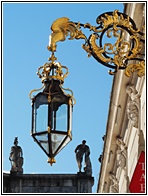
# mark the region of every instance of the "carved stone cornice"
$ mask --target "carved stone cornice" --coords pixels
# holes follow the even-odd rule
[[[111,172],[110,171],[109,178],[111,179],[112,183],[110,186],[110,193],[118,193],[119,191],[119,182],[115,175]]]
[[[129,120],[131,120],[132,124],[135,128],[138,128],[139,114],[139,110],[140,106],[139,108],[140,100],[140,96],[134,86],[135,85],[128,85],[126,89],[127,94],[128,94],[130,99],[129,100],[127,104],[127,115]]]
[[[118,137],[116,140],[116,142],[118,146],[118,151],[117,149],[116,153],[117,167],[122,167],[120,168],[124,169],[126,168],[126,164],[127,150],[127,146],[126,145],[121,138]]]

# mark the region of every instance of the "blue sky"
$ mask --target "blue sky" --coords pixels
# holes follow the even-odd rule
[[[113,77],[108,74],[108,69],[97,62],[93,57],[87,58],[87,54],[82,48],[83,40],[67,40],[64,42],[59,42],[57,49],[56,56],[61,64],[67,66],[69,70],[69,74],[64,83],[64,88],[69,88],[74,92],[74,96],[76,100],[76,104],[73,110],[73,124],[72,129],[73,139],[56,157],[56,163],[51,166],[47,163],[47,157],[44,153],[34,141],[30,135],[31,125],[31,101],[28,95],[32,89],[41,87],[41,82],[36,73],[37,69],[47,61],[51,53],[47,50],[48,38],[51,33],[50,27],[54,20],[61,17],[68,17],[71,21],[84,23],[88,22],[92,25],[97,26],[96,21],[97,17],[104,12],[118,10],[123,12],[123,3],[99,3],[95,2],[71,3],[23,3],[3,3],[3,92],[3,169],[5,171],[10,171],[11,167],[9,160],[9,153],[15,137],[17,136],[19,140],[19,145],[22,147],[24,156],[24,173],[50,173],[48,174],[69,173],[77,174],[78,170],[74,151],[77,145],[81,143],[84,138],[92,151],[90,155],[95,183],[93,187],[93,192],[96,192],[100,168],[100,163],[98,159],[103,150],[103,142],[102,138],[105,133],[110,99],[112,83]],[[91,32],[85,30],[86,34],[90,35]]]

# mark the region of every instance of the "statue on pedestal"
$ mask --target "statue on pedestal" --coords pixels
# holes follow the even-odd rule
[[[11,147],[11,150],[10,154],[9,159],[11,163],[11,170],[10,172],[14,173],[16,172],[23,173],[23,167],[22,169],[23,161],[23,154],[22,149],[19,145],[18,147],[18,139],[19,138],[15,137],[14,142],[14,146]]]
[[[86,145],[86,141],[84,140],[83,139],[82,144],[80,144],[76,147],[75,151],[76,155],[76,159],[78,164],[79,172],[81,172],[83,157],[84,155],[85,157],[84,159],[85,163],[84,172],[89,175],[92,175],[92,170],[91,163],[89,155],[90,155],[90,151],[89,146]]]

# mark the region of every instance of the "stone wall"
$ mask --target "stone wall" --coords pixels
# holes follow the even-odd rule
[[[18,174],[12,175],[14,174],[3,174],[3,192],[6,193],[91,193],[92,191],[92,187],[94,183],[94,178],[90,176],[88,176],[84,173],[80,172],[82,173],[72,174]]]

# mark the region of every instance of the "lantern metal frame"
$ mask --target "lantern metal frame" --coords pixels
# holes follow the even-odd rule
[[[38,68],[37,74],[41,79],[43,84],[42,88],[32,90],[29,95],[32,101],[32,124],[31,135],[35,141],[45,153],[48,157],[48,163],[52,164],[56,162],[54,157],[72,140],[72,111],[75,101],[73,96],[73,92],[69,89],[64,89],[62,86],[64,82],[65,77],[68,75],[68,71],[67,67],[63,66],[59,63],[53,61],[49,63],[46,63],[42,66]],[[46,121],[46,127],[44,127],[44,130],[38,130],[37,126],[37,122],[43,119],[37,119],[37,113],[42,104],[47,108],[45,113]],[[58,121],[57,113],[64,104],[66,111],[65,116],[66,116],[65,120],[66,128],[62,131],[58,126],[58,130],[56,125]],[[33,97],[31,93],[42,89],[44,90]],[[65,90],[70,91],[70,94],[66,94]],[[64,73],[63,69],[67,70]]]

